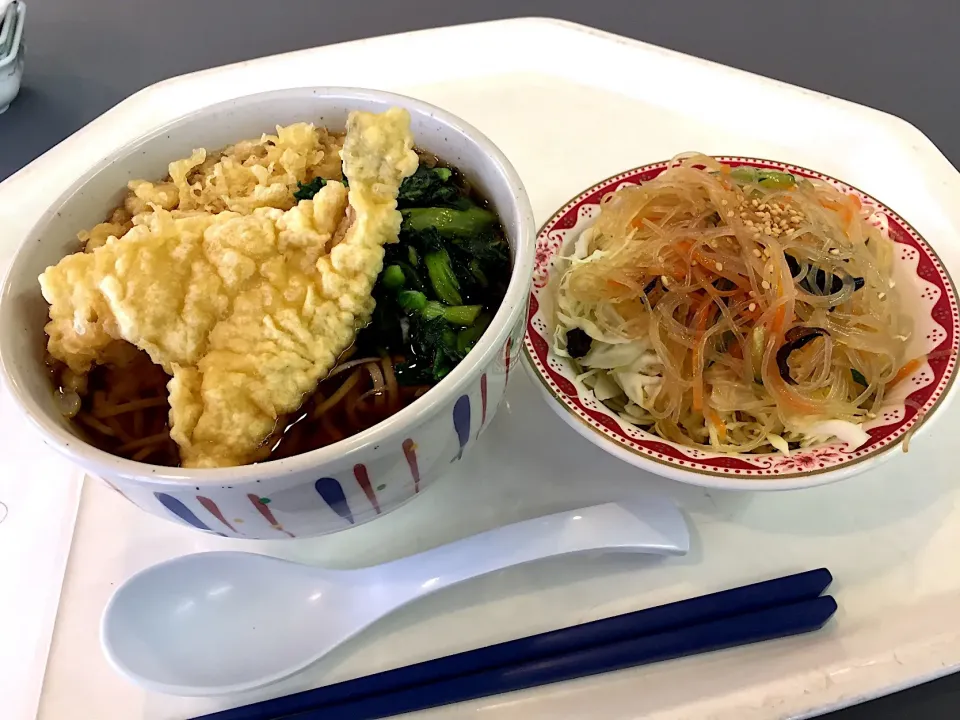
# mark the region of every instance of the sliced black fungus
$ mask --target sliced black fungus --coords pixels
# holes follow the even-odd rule
[[[801,271],[801,266],[799,262],[796,258],[789,254],[785,254],[786,261],[791,274],[792,278],[796,280],[799,276]]]
[[[647,295],[651,294],[656,288],[659,281],[659,277],[656,277],[648,283],[643,292]]]
[[[795,385],[796,381],[790,376],[790,371],[788,360],[791,353],[802,348],[811,342],[817,337],[830,335],[827,331],[821,328],[811,327],[796,327],[790,329],[785,335],[785,342],[778,350],[776,354],[776,361],[781,378],[789,384]]]
[[[738,286],[730,280],[724,277],[720,277],[713,282],[713,286],[719,291],[724,292],[728,292],[735,289]]]
[[[810,282],[809,273],[799,278],[802,268],[801,263],[791,255],[785,254],[786,260],[792,277],[804,291],[812,295],[825,296],[837,293],[843,288],[843,276],[827,272],[822,269],[818,268],[815,274],[813,283]],[[864,278],[858,277],[853,277],[855,291],[861,289],[865,284]]]
[[[813,283],[811,284],[809,273],[801,280],[799,284],[802,289],[811,294],[821,296],[831,295],[840,291],[843,287],[843,281],[842,277],[832,274],[829,275],[829,287],[828,284],[828,275],[824,270],[817,268]]]
[[[567,351],[573,357],[578,359],[583,357],[591,350],[592,341],[589,335],[580,328],[575,328],[567,332]]]

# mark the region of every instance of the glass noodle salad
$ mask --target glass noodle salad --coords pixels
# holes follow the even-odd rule
[[[869,439],[861,424],[873,417],[889,389],[923,363],[906,355],[912,320],[900,312],[893,274],[894,243],[867,222],[859,200],[827,184],[783,172],[728,166],[702,154],[681,155],[658,177],[642,185],[623,188],[605,197],[596,223],[583,232],[557,278],[555,352],[578,362],[584,383],[622,419],[679,444],[724,452],[784,452],[837,438],[855,448]]]

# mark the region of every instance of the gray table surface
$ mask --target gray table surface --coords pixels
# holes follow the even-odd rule
[[[775,0],[584,0],[482,0],[470,3],[454,0],[351,0],[335,3],[323,0],[28,0],[26,75],[20,97],[0,119],[0,181],[135,91],[164,79],[192,71],[276,53],[402,31],[517,16],[553,16],[583,23],[852,100],[898,115],[919,127],[955,165],[960,161],[960,135],[956,131],[960,97],[958,91],[960,0],[809,0],[785,3]],[[960,717],[960,674],[832,715],[837,720],[875,720],[909,717],[919,720]]]

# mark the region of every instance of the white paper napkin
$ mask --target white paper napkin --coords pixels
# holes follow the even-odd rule
[[[82,474],[41,442],[16,409],[5,389],[0,389],[0,699],[0,715],[6,720],[29,720],[36,716],[79,502]]]

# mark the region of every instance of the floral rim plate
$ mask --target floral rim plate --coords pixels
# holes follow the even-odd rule
[[[909,430],[919,422],[926,422],[947,396],[957,373],[956,359],[960,340],[960,315],[955,287],[937,254],[907,222],[876,199],[836,179],[808,169],[773,161],[738,157],[720,157],[728,165],[783,170],[830,183],[844,192],[855,194],[872,214],[870,221],[898,245],[894,275],[903,308],[913,308],[915,330],[908,356],[934,355],[893,389],[878,416],[863,426],[871,438],[861,448],[851,449],[839,441],[792,452],[788,457],[781,454],[729,455],[680,446],[623,421],[594,397],[592,391],[576,380],[577,371],[571,360],[557,356],[550,350],[553,325],[549,310],[552,304],[546,286],[557,257],[565,253],[583,230],[591,224],[599,212],[602,198],[623,186],[637,185],[655,178],[670,165],[666,161],[629,170],[594,185],[557,211],[538,232],[533,287],[531,292],[525,346],[528,361],[559,414],[585,437],[621,459],[657,474],[698,485],[734,489],[784,489],[824,484],[860,472],[897,447]]]

